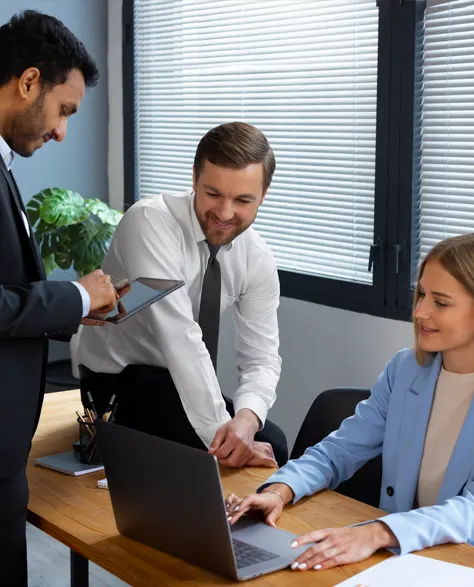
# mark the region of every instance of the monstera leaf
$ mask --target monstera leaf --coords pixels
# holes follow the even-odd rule
[[[49,225],[53,225],[57,227],[71,225],[85,221],[90,214],[85,205],[84,199],[77,193],[69,190],[58,188],[49,188],[44,190],[32,198],[27,207],[32,224],[34,225],[38,219]]]
[[[89,212],[84,205],[84,199],[77,193],[70,190],[63,190],[55,188],[52,195],[44,200],[41,204],[40,209],[40,216],[43,221],[48,224],[53,224],[57,227],[73,225],[86,220],[89,216]]]
[[[63,227],[62,230],[58,228],[57,233],[56,248],[54,252],[54,259],[57,266],[62,269],[65,270],[69,269],[74,262],[74,252],[73,250],[71,234],[73,227]],[[42,250],[42,255],[44,259],[43,248]]]
[[[56,255],[52,254],[48,256],[43,256],[43,261],[46,273],[46,275],[49,275],[52,271],[58,267],[55,260],[55,256]]]
[[[116,226],[105,224],[100,224],[94,223],[91,219],[85,222],[71,227],[71,237],[73,245],[74,267],[77,273],[81,276],[86,274],[100,267],[110,244]]]
[[[85,201],[85,206],[87,210],[98,217],[103,223],[112,225],[117,226],[122,216],[122,213],[116,210],[112,209],[104,202],[98,199],[89,199]]]
[[[121,212],[110,208],[106,203],[98,199],[85,199],[75,191],[59,188],[47,188],[32,197],[26,208],[48,275],[56,268],[67,269],[72,266],[80,276],[100,267],[111,241],[112,236],[122,216]]]

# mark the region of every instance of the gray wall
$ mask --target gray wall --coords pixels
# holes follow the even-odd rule
[[[108,192],[107,156],[108,136],[107,53],[107,0],[11,0],[0,3],[0,23],[4,23],[17,11],[27,9],[35,9],[59,18],[83,41],[98,65],[101,75],[98,86],[87,91],[79,113],[72,117],[68,124],[68,135],[63,143],[50,142],[29,159],[16,158],[14,165],[14,173],[25,201],[45,187],[59,186],[72,189],[87,197],[96,197],[107,200]]]
[[[101,76],[97,87],[87,90],[79,112],[69,120],[67,137],[63,143],[50,142],[27,160],[17,156],[14,165],[13,170],[25,203],[42,188],[58,186],[75,190],[85,197],[96,197],[104,200],[108,200],[108,86],[107,63],[107,0],[10,0],[0,3],[0,20],[2,24],[10,19],[13,14],[21,10],[34,9],[57,17],[82,40],[97,63]],[[52,342],[50,358],[54,359],[68,356],[68,344]],[[72,272],[55,272],[51,278],[62,279],[73,277]]]
[[[356,386],[371,387],[385,364],[399,349],[412,345],[412,324],[370,316],[282,297],[279,312],[280,340],[280,353],[282,357],[282,373],[277,392],[277,399],[268,417],[280,426],[286,435],[291,449],[303,419],[314,398],[325,389],[341,386]],[[237,372],[235,367],[234,332],[231,313],[227,313],[221,321],[218,374],[224,394],[231,396],[237,385]]]

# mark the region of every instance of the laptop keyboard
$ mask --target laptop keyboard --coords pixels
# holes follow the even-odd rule
[[[232,540],[235,557],[236,558],[237,568],[241,568],[274,559],[280,557],[278,555],[257,547],[233,538]]]

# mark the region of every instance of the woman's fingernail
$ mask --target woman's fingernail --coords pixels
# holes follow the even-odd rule
[[[233,511],[235,512],[239,511],[240,507],[238,505],[234,507]]]
[[[232,516],[228,516],[227,519],[229,521],[233,520],[232,519]]]
[[[298,542],[297,541],[293,541],[290,546],[293,548],[296,548],[298,546]]]
[[[322,567],[322,565],[320,564],[316,565],[312,568],[315,570],[320,570]]]
[[[306,563],[301,563],[303,564],[299,564],[298,568],[299,570],[303,570],[306,569],[307,565]]]
[[[297,568],[299,564],[299,563],[295,561],[295,563],[294,561],[291,565],[291,569],[293,570],[297,569]]]

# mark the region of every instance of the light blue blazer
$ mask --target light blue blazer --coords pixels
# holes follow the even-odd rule
[[[403,554],[438,544],[470,542],[474,541],[474,401],[472,402],[446,471],[445,476],[434,506],[413,509],[424,444],[433,398],[442,360],[440,353],[426,366],[418,366],[413,349],[405,349],[398,352],[381,373],[368,399],[359,403],[353,416],[344,420],[339,429],[305,452],[299,459],[290,461],[267,480],[260,490],[270,483],[282,482],[290,486],[295,494],[294,502],[325,488],[333,489],[350,477],[367,461],[382,453],[383,467],[380,508],[390,513],[380,519],[390,527],[400,543],[399,553]],[[454,402],[456,390],[452,390]]]

